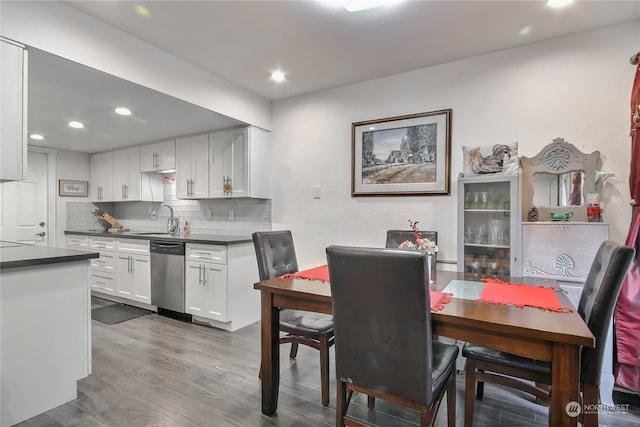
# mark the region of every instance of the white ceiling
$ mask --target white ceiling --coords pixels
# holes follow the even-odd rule
[[[276,100],[404,72],[558,37],[604,26],[640,19],[640,1],[579,1],[571,8],[560,10],[547,9],[544,1],[407,1],[390,8],[351,13],[339,8],[328,8],[319,1],[68,1],[64,3],[222,78],[269,100]],[[111,136],[95,138],[98,146],[77,140],[68,149],[90,152],[204,130],[182,120],[178,115],[184,103],[174,99],[171,106],[164,107],[163,96],[151,92],[151,104],[146,103],[146,91],[128,83],[121,97],[133,103],[137,123],[120,133],[121,121],[102,122],[94,115],[97,133]],[[77,91],[78,97],[66,103],[81,106],[83,114],[91,111],[109,93],[118,93],[116,78],[109,85],[88,80],[82,89],[66,87],[67,82],[55,82],[56,92],[49,95],[47,87],[57,68],[48,63],[48,72],[29,77],[41,80],[42,97],[68,97]],[[61,114],[67,107],[58,102],[55,108],[45,107],[46,99],[41,99],[42,108],[30,99],[30,121],[48,126],[58,123],[50,113]],[[278,68],[287,74],[287,82],[279,85],[269,80],[269,73]],[[204,110],[193,107],[185,117],[194,118],[200,114],[207,116],[204,120],[222,120],[221,116],[208,117]],[[136,5],[143,5],[149,13],[146,17],[136,12]],[[75,83],[81,81],[68,68],[64,73]],[[145,112],[150,104],[158,115]],[[65,141],[57,141],[58,149],[67,145]],[[524,28],[531,28],[527,35],[520,35]],[[32,58],[33,67],[38,67],[38,62]],[[153,128],[155,135],[145,133]],[[86,94],[86,102],[80,100]]]

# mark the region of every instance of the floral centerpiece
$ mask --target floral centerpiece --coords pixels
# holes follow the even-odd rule
[[[417,250],[422,252],[427,255],[427,266],[429,283],[433,283],[432,278],[432,262],[434,253],[438,252],[438,248],[436,244],[427,238],[423,238],[418,227],[418,221],[414,221],[408,220],[414,234],[415,242],[408,240],[404,241],[399,245],[399,249],[412,250]]]
[[[430,255],[438,252],[438,248],[436,244],[427,238],[423,238],[419,230],[418,225],[419,221],[413,221],[409,220],[409,223],[412,229],[415,238],[415,242],[407,240],[400,244],[399,249],[407,249],[418,250],[426,254]]]

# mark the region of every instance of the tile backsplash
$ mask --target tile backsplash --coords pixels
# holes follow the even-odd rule
[[[220,199],[178,200],[175,196],[175,180],[168,174],[163,185],[163,201],[174,209],[174,216],[178,218],[181,231],[186,219],[190,225],[190,233],[195,234],[249,235],[253,232],[271,230],[271,199],[230,198]],[[136,231],[152,231],[165,232],[170,211],[167,207],[158,210],[155,221],[151,216],[151,212],[160,206],[161,202],[107,202],[103,203],[81,202],[67,202],[66,229],[75,231],[100,230],[105,229],[92,213],[97,207],[115,217],[126,228]]]

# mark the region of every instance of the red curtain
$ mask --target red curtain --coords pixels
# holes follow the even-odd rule
[[[629,182],[632,201],[632,218],[626,244],[636,249],[636,254],[622,288],[615,312],[615,333],[617,356],[614,367],[615,379],[615,385],[635,392],[640,394],[640,244],[639,240],[640,218],[640,62],[638,62],[631,97],[631,160]]]

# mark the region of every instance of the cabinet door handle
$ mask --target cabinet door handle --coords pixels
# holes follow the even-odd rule
[[[202,265],[203,273],[203,286],[206,286],[207,284],[207,277],[206,279],[207,272],[206,265]]]
[[[199,285],[202,284],[202,265],[200,264],[198,265],[199,273],[199,279],[198,283]]]
[[[131,258],[131,273],[134,274],[135,272],[135,260],[132,255]]]

